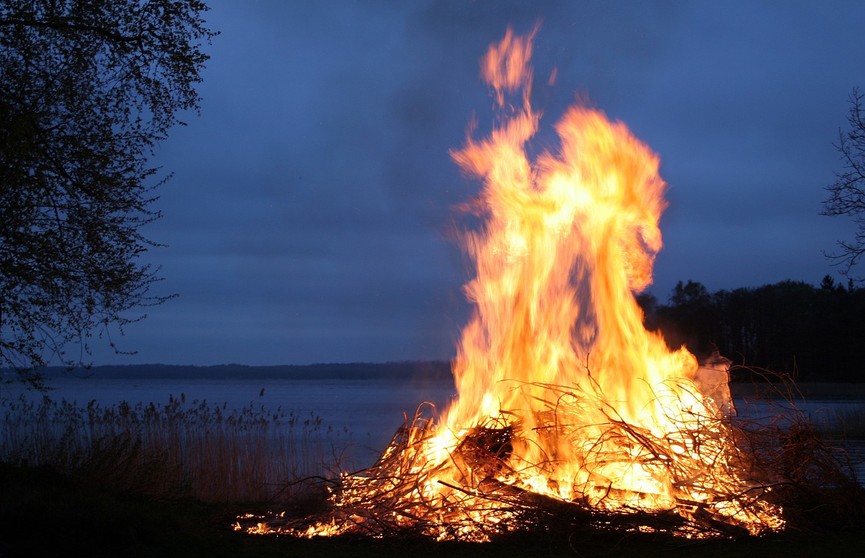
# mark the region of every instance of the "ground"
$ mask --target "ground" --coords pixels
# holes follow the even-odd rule
[[[814,533],[788,533],[774,538],[695,543],[677,540],[597,535],[589,537],[523,535],[487,544],[437,543],[421,540],[393,539],[386,540],[346,539],[298,540],[292,538],[251,536],[234,532],[230,527],[232,518],[249,504],[206,504],[192,500],[156,498],[114,491],[44,469],[0,465],[0,558],[24,556],[153,557],[338,557],[404,558],[445,557],[497,558],[514,556],[627,557],[648,558],[654,556],[711,558],[752,556],[793,558],[819,555],[837,557],[865,555],[865,532],[837,531]]]

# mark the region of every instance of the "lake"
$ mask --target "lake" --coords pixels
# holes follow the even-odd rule
[[[257,409],[289,411],[300,417],[319,417],[324,426],[346,434],[340,439],[348,444],[350,461],[360,468],[372,464],[407,417],[412,417],[420,403],[429,402],[441,409],[456,395],[452,381],[439,375],[429,378],[419,375],[377,377],[373,375],[360,379],[341,377],[310,378],[248,377],[223,377],[151,378],[140,375],[133,377],[101,377],[97,374],[82,377],[75,375],[59,374],[48,379],[52,389],[49,396],[85,405],[92,400],[105,407],[121,402],[166,404],[170,397],[183,398],[188,402],[205,402],[232,410],[252,405]],[[796,406],[818,424],[830,424],[847,410],[865,408],[865,399],[857,392],[839,387],[833,395],[820,394],[820,398],[797,401]],[[765,416],[777,411],[776,402],[739,393],[735,398],[740,415]],[[865,440],[846,441],[846,448],[858,463],[857,470],[860,479],[865,479]],[[25,390],[15,384],[3,386],[0,397],[16,397]],[[32,391],[27,397],[40,397]]]

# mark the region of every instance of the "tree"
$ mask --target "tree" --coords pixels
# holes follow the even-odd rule
[[[669,298],[669,306],[658,312],[667,325],[671,332],[669,340],[674,348],[684,344],[700,359],[706,358],[716,350],[717,334],[718,325],[717,320],[717,312],[710,293],[702,283],[689,280],[685,283],[678,281]],[[675,323],[675,327],[670,326]]]
[[[842,240],[838,242],[840,250],[834,253],[827,254],[830,259],[843,267],[843,273],[848,274],[865,254],[865,105],[865,95],[855,88],[849,97],[850,107],[847,119],[849,130],[839,130],[839,139],[835,146],[842,158],[842,170],[835,173],[835,181],[825,189],[829,192],[829,196],[823,203],[823,214],[831,216],[845,215],[852,217],[858,227],[852,240]]]
[[[710,294],[702,284],[691,281],[677,283],[667,304],[656,306],[656,325],[672,348],[677,348],[683,344],[699,358],[708,356],[714,348],[737,365],[793,375],[802,381],[861,381],[861,349],[862,333],[865,329],[865,289],[850,283],[845,287],[826,275],[818,287],[798,281],[788,280],[755,288],[738,288],[731,291],[721,290]],[[739,379],[757,379],[748,369],[738,368],[735,377]]]
[[[196,90],[207,57],[202,48],[215,36],[202,17],[207,8],[200,0],[0,0],[0,368],[12,368],[25,380],[39,381],[35,369],[58,357],[66,365],[81,364],[90,350],[93,336],[105,336],[114,348],[111,333],[142,317],[135,308],[160,303],[167,298],[150,292],[160,270],[141,261],[144,253],[157,244],[144,237],[140,228],[161,216],[153,206],[155,189],[171,176],[157,178],[158,169],[147,163],[154,149],[186,111],[198,112],[200,98]]]

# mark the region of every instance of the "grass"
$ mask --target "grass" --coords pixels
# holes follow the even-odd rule
[[[851,440],[865,440],[865,404],[861,405],[847,405],[837,410],[833,410],[825,420],[818,422],[816,426],[820,432],[830,436],[837,436]]]
[[[319,417],[250,406],[234,410],[200,401],[187,402],[185,397],[171,398],[166,405],[121,403],[103,408],[94,401],[83,407],[63,400],[21,398],[0,401],[0,461],[10,464],[43,467],[84,479],[90,478],[124,491],[158,497],[188,497],[207,502],[269,501],[294,498],[301,486],[292,481],[312,476],[334,474],[330,466],[348,465],[340,461],[350,441],[350,433],[327,427]]]

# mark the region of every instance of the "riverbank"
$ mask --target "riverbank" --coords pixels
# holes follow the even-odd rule
[[[274,414],[268,410],[274,403],[296,408],[298,402],[326,411],[364,431],[387,432],[403,405],[431,393],[443,399],[449,394],[447,386],[412,386],[386,380],[334,381],[271,381],[259,384],[238,381],[127,381],[81,379],[80,393],[104,402],[86,406],[82,414],[62,404],[60,415],[15,404],[21,420],[7,412],[3,435],[22,434],[8,440],[7,460],[17,454],[16,466],[0,464],[0,558],[15,556],[296,556],[461,556],[501,558],[529,554],[548,556],[727,556],[758,555],[762,558],[808,556],[829,552],[839,556],[858,556],[865,552],[865,532],[845,530],[836,526],[820,527],[829,531],[789,532],[772,538],[701,542],[633,534],[626,537],[597,533],[576,538],[564,534],[534,533],[478,545],[409,540],[330,539],[309,541],[280,537],[255,537],[230,530],[238,514],[286,507],[238,498],[258,498],[253,490],[239,491],[244,485],[224,480],[236,478],[284,497],[285,472],[265,482],[247,471],[231,477],[221,467],[239,461],[231,456],[248,455],[247,448],[263,449],[262,436],[296,429],[296,436],[286,436],[288,446],[277,461],[300,462],[299,456],[320,467],[324,457],[311,449],[339,447],[341,429],[332,430],[301,414]],[[835,401],[865,398],[865,385],[805,384],[796,388],[807,398]],[[43,459],[47,466],[33,467],[39,453],[14,453],[28,445],[47,450],[62,448],[71,460]],[[69,396],[79,383],[70,378],[52,395]],[[743,394],[736,383],[732,388],[739,398],[769,397],[758,389]],[[113,406],[109,401],[138,394],[140,403]],[[237,408],[202,403],[220,401],[228,395],[237,398]],[[194,458],[173,451],[175,438],[187,441],[178,448],[194,451]],[[148,402],[167,399],[178,388],[180,397],[160,406]],[[235,491],[212,494],[201,487],[230,487]],[[325,505],[320,493],[306,505]],[[383,423],[362,424],[363,418],[373,418]],[[69,429],[68,425],[87,425],[83,430]],[[246,460],[259,465],[267,461],[257,458]],[[852,419],[844,428],[848,436],[852,430]],[[147,441],[141,446],[130,432]],[[312,474],[305,469],[292,475]],[[163,440],[158,434],[173,434]]]

